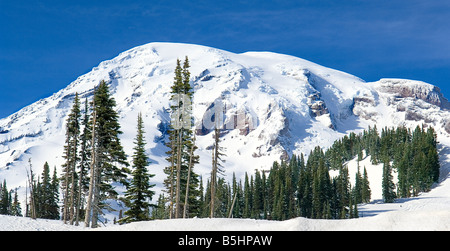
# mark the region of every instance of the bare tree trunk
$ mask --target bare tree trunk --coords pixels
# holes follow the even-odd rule
[[[214,218],[215,202],[215,197],[216,191],[215,193],[216,183],[217,165],[215,153],[215,151],[213,148],[212,153],[212,169],[211,176],[210,189],[211,193],[210,210],[210,218]]]
[[[27,172],[28,182],[30,186],[30,207],[31,212],[30,214],[32,219],[36,219],[37,217],[36,211],[35,196],[35,192],[33,188],[34,176],[32,168],[31,157],[29,160],[29,167],[30,171],[26,170]]]
[[[74,141],[73,165],[71,171],[71,192],[69,204],[70,204],[70,225],[73,225],[74,218],[75,198],[75,177],[77,153],[77,147],[78,143],[77,136],[76,136],[74,140],[75,142]],[[75,135],[79,135],[78,134],[76,131],[75,134]]]
[[[228,218],[232,218],[232,214],[234,207],[237,196],[237,192],[239,191],[235,191],[235,193],[232,203],[231,208],[229,213]]]
[[[69,179],[70,161],[69,156],[71,155],[70,146],[70,139],[68,134],[66,140],[68,145],[67,146],[67,151],[68,159],[65,172],[65,192],[63,198],[63,218],[64,224],[67,224],[68,214],[68,210],[69,186]]]
[[[177,146],[177,167],[176,186],[176,192],[175,197],[176,195],[175,206],[175,218],[180,218],[181,209],[180,200],[180,196],[181,192],[180,190],[181,186],[180,181],[181,183],[181,163],[182,157],[181,159],[182,137],[182,129],[177,130],[179,131]]]
[[[82,194],[82,181],[84,177],[83,178],[84,166],[82,163],[80,171],[80,175],[78,185],[77,200],[76,204],[75,217],[75,225],[78,226],[79,224],[79,218],[80,210],[82,206],[81,200]]]
[[[101,160],[98,160],[97,163],[94,174],[95,182],[94,188],[94,192],[92,206],[92,211],[91,228],[97,228],[98,226],[98,217],[100,210],[99,206],[100,198],[100,189],[101,179],[100,174],[101,170]]]
[[[92,130],[91,135],[92,135],[91,144],[91,149],[92,147],[91,154],[90,175],[90,179],[89,190],[86,208],[85,217],[85,227],[89,227],[91,219],[92,204],[92,200],[94,192],[95,180],[96,155],[95,148],[95,132],[96,116],[95,103],[95,99],[94,102],[94,106],[93,104],[94,109],[93,118]]]
[[[187,216],[188,200],[189,192],[190,178],[191,170],[193,162],[193,157],[195,145],[195,134],[193,139],[192,146],[190,152],[190,158],[188,172],[186,188],[185,199],[183,214],[183,218],[186,218]]]
[[[170,183],[169,200],[169,219],[173,219],[174,217],[174,179],[175,159],[175,153],[176,145],[175,140],[172,140],[171,143],[172,154],[171,161],[170,178],[169,176]],[[174,138],[177,138],[177,134],[175,133],[178,131],[174,131]]]

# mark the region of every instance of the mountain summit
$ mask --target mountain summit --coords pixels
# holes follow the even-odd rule
[[[450,104],[437,87],[423,82],[403,79],[382,79],[376,82],[366,82],[355,76],[319,65],[296,57],[268,52],[250,52],[238,54],[199,45],[168,43],[150,43],[126,51],[111,60],[104,61],[60,91],[25,108],[0,121],[0,181],[6,176],[10,187],[25,186],[26,177],[24,168],[30,157],[38,174],[45,161],[59,169],[62,162],[66,118],[71,108],[76,92],[82,101],[92,98],[94,88],[103,80],[109,83],[111,93],[116,101],[123,132],[122,141],[126,152],[131,156],[136,126],[135,122],[139,111],[143,114],[151,169],[159,183],[164,179],[162,168],[169,165],[165,159],[167,135],[170,119],[170,88],[173,82],[177,57],[182,60],[186,55],[190,60],[191,84],[194,88],[193,111],[200,163],[196,169],[199,174],[208,175],[210,171],[212,138],[211,129],[211,109],[219,103],[223,106],[222,122],[224,130],[221,136],[227,163],[224,171],[230,175],[234,172],[241,177],[247,171],[269,168],[274,160],[287,159],[293,154],[308,154],[315,146],[328,147],[337,139],[351,132],[359,132],[375,124],[378,128],[403,125],[409,127],[423,124],[433,126],[438,134],[438,140],[444,148],[450,147]]]

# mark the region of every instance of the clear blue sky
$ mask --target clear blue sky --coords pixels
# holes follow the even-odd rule
[[[164,0],[140,1],[95,0],[61,1],[14,1],[0,0],[0,118],[7,116],[23,107],[52,94],[65,87],[79,76],[88,72],[102,61],[111,58],[130,48],[151,42],[177,42],[201,44],[238,53],[249,51],[270,51],[297,56],[325,66],[351,73],[367,81],[375,81],[382,77],[404,78],[420,80],[439,86],[446,97],[450,97],[450,1],[434,0],[379,0],[375,1],[359,0],[315,0],[303,1],[235,0],[231,1],[207,0],[173,1]]]

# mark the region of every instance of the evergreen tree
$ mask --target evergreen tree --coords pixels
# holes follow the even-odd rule
[[[409,177],[408,173],[409,171],[409,165],[412,158],[411,153],[411,145],[407,143],[404,143],[403,152],[402,156],[400,157],[398,161],[395,162],[395,166],[397,170],[398,174],[398,196],[402,198],[406,198],[410,196],[410,182],[408,181]]]
[[[36,200],[38,211],[38,217],[46,219],[59,219],[60,215],[59,216],[58,195],[58,187],[54,187],[59,182],[51,180],[56,178],[56,171],[55,169],[53,177],[50,176],[50,170],[49,166],[47,162],[45,162],[40,183],[38,183],[37,192],[37,200]]]
[[[253,189],[253,197],[252,206],[253,204],[252,213],[252,218],[259,219],[264,215],[264,196],[265,198],[264,191],[264,186],[261,174],[257,169],[255,172],[255,176]]]
[[[126,217],[121,219],[119,222],[123,222],[127,223],[135,221],[142,221],[149,220],[149,209],[151,205],[149,201],[153,198],[154,192],[150,189],[156,185],[150,184],[150,180],[154,175],[148,173],[147,167],[149,164],[148,158],[145,152],[145,147],[146,143],[144,137],[144,127],[142,117],[142,113],[138,115],[137,135],[135,139],[135,143],[132,167],[133,167],[132,175],[132,179],[125,193],[125,198],[123,199],[125,206],[129,208],[125,213]]]
[[[363,178],[361,174],[359,165],[359,161],[358,160],[357,167],[357,172],[355,175],[355,185],[353,189],[353,194],[354,202],[355,204],[362,203],[363,201]]]
[[[169,195],[170,205],[170,218],[178,218],[183,217],[183,207],[187,191],[189,210],[186,214],[193,215],[197,215],[200,209],[200,202],[198,198],[200,194],[198,176],[194,171],[194,165],[198,162],[199,156],[194,154],[196,147],[193,137],[192,124],[193,120],[192,113],[192,102],[193,90],[189,81],[190,75],[188,57],[181,68],[181,61],[177,60],[175,71],[174,83],[171,88],[171,99],[172,103],[171,108],[171,122],[169,132],[169,142],[165,143],[170,150],[166,152],[168,156],[167,160],[172,164],[163,171],[167,174],[164,184]],[[189,175],[189,185],[187,181]],[[190,188],[186,189],[187,185]]]
[[[10,194],[7,188],[6,180],[3,180],[3,183],[0,188],[0,214],[7,215],[11,214],[10,213]]]
[[[84,197],[87,193],[89,184],[89,180],[88,173],[89,168],[91,159],[90,158],[90,150],[91,152],[90,140],[91,132],[89,124],[89,103],[87,97],[85,100],[85,105],[83,115],[81,122],[81,126],[84,127],[80,136],[80,150],[79,154],[80,158],[79,164],[78,183],[78,189],[77,193],[75,207],[76,205],[75,216],[75,225],[78,226],[81,215],[84,211]]]
[[[166,206],[167,200],[167,199],[162,192],[158,198],[156,207],[152,211],[152,219],[165,219],[169,218],[169,217]]]
[[[14,194],[14,198],[12,203],[11,208],[10,214],[13,216],[22,216],[22,211],[20,203],[18,199],[17,189],[15,189]]]
[[[242,218],[243,212],[243,196],[242,185],[240,181],[238,184],[235,173],[233,171],[232,183],[233,199],[232,203],[231,212],[228,217],[231,218]]]
[[[244,188],[244,200],[243,217],[246,218],[251,218],[252,206],[252,192],[251,185],[247,172],[245,173]]]
[[[371,198],[371,192],[369,179],[367,173],[365,166],[364,168],[363,175],[362,184],[361,198],[363,203],[369,203]]]
[[[383,199],[385,203],[393,203],[396,196],[394,191],[395,187],[395,185],[393,181],[392,170],[392,169],[389,162],[390,162],[388,158],[385,158],[383,165],[383,169],[382,188],[382,193]]]
[[[347,166],[342,166],[339,171],[339,174],[337,178],[337,202],[338,208],[337,208],[340,212],[340,214],[339,214],[341,218],[346,218],[347,214],[347,207],[350,203],[351,196],[350,195],[350,184],[349,179],[348,170]]]
[[[85,226],[88,227],[92,221],[91,227],[94,228],[98,226],[98,217],[102,209],[108,206],[102,202],[108,198],[117,198],[117,193],[111,183],[117,181],[127,186],[126,174],[130,172],[127,167],[129,165],[119,137],[122,132],[118,121],[119,117],[115,110],[116,104],[114,98],[110,95],[108,86],[105,81],[101,81],[95,92],[91,106],[93,111],[90,122],[92,138],[91,145],[91,170],[89,192],[85,217]]]
[[[63,191],[63,219],[65,224],[70,220],[71,225],[73,222],[75,210],[75,201],[76,181],[77,177],[76,172],[76,167],[79,160],[78,153],[79,140],[80,132],[80,119],[81,115],[80,104],[79,100],[78,93],[76,93],[73,106],[69,115],[68,116],[66,126],[66,139],[64,149],[64,153],[63,157],[65,160],[63,167],[62,180],[61,187]]]
[[[222,158],[225,154],[222,153],[223,147],[220,146],[220,124],[217,111],[216,112],[215,120],[214,137],[214,143],[212,151],[212,160],[211,183],[211,208],[210,217],[214,219],[215,204],[221,201],[217,201],[216,193],[218,176],[219,175],[224,173],[221,162],[226,162]]]

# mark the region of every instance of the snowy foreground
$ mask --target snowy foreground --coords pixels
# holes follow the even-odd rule
[[[450,231],[450,180],[448,178],[430,192],[411,199],[403,199],[393,204],[373,203],[360,206],[360,218],[344,220],[318,220],[302,218],[297,218],[285,221],[277,221],[242,219],[190,219],[158,220],[146,222],[138,222],[125,225],[110,225],[96,229],[96,231],[106,230],[111,231],[224,231],[277,231],[328,230],[347,230],[351,231],[366,230],[443,230]],[[0,230],[7,231],[80,231],[93,230],[88,228],[65,225],[60,221],[38,219],[32,220],[28,218],[5,216],[0,215]]]

